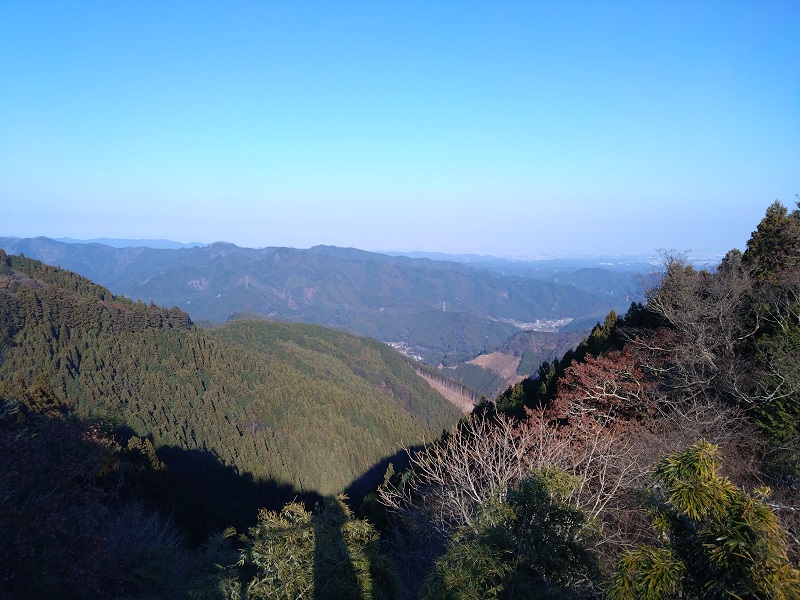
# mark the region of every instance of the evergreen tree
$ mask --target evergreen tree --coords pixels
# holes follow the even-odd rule
[[[393,564],[378,552],[378,534],[368,522],[354,517],[343,501],[343,497],[326,499],[314,514],[298,502],[289,503],[280,512],[264,510],[260,511],[257,524],[243,536],[237,562],[216,568],[216,573],[199,581],[195,589],[195,596],[235,600],[286,599],[347,599],[360,600],[397,598],[399,587]],[[220,557],[231,559],[235,555],[225,551],[222,537],[231,537],[234,533],[230,530],[207,547],[207,558],[216,563]]]
[[[655,485],[650,509],[653,515],[653,525],[664,542],[661,546],[643,546],[628,551],[620,561],[609,592],[611,600],[658,600],[681,597],[700,599],[750,599],[773,598],[786,600],[800,598],[800,571],[789,563],[784,543],[784,535],[777,519],[763,499],[769,491],[761,488],[751,495],[717,473],[718,448],[701,440],[684,452],[666,456],[654,468]]]
[[[568,597],[575,586],[587,583],[597,575],[597,560],[583,544],[587,528],[586,514],[566,504],[577,484],[574,478],[555,468],[535,470],[529,478],[483,505],[477,520],[455,532],[446,554],[438,559],[423,591],[425,600],[507,599],[518,598],[549,599]]]
[[[797,209],[790,214],[787,208],[776,200],[767,210],[765,216],[760,223],[748,242],[744,257],[745,261],[753,267],[755,277],[761,281],[773,283],[781,283],[782,278],[788,273],[796,273],[800,268],[800,202]]]

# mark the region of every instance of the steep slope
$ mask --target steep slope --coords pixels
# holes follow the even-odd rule
[[[460,417],[459,411],[431,389],[393,350],[378,342],[320,328],[259,322],[237,322],[212,333],[197,329],[183,311],[131,302],[69,272],[0,253],[0,396],[10,399],[72,404],[80,416],[101,419],[152,437],[157,447],[167,446],[208,452],[222,462],[254,477],[325,494],[341,491],[381,459],[395,453],[399,444],[414,444],[436,436]]]
[[[500,345],[496,351],[480,355],[463,363],[445,367],[443,371],[451,377],[455,378],[489,398],[493,398],[497,395],[524,378],[533,374],[543,362],[557,359],[570,350],[574,349],[584,336],[584,332],[572,332],[566,333],[531,331],[522,331],[511,336]]]

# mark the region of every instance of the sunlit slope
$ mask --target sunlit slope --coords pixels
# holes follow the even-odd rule
[[[380,343],[317,327],[256,322],[237,322],[210,333],[194,327],[185,313],[127,301],[73,274],[26,259],[4,257],[0,282],[0,322],[3,326],[0,363],[0,395],[9,398],[37,395],[45,402],[74,404],[79,414],[131,429],[140,435],[152,435],[156,445],[205,450],[224,463],[254,476],[325,493],[339,492],[379,460],[397,451],[399,444],[412,444],[437,436],[460,416],[459,411],[430,389],[396,353]]]

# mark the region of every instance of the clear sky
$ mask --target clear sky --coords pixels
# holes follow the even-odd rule
[[[0,2],[0,236],[165,238],[186,242],[223,240],[251,247],[331,244],[373,250],[416,250],[521,255],[649,252],[661,248],[712,254],[743,246],[769,204],[776,199],[793,208],[800,185],[800,2],[760,0],[632,2],[488,2],[372,1],[368,2],[166,1],[95,2],[29,0]]]

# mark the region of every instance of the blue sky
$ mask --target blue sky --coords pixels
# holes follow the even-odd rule
[[[246,246],[310,246],[321,243],[375,250],[418,250],[526,256],[543,255],[638,253],[667,248],[704,254],[743,246],[769,204],[776,199],[793,208],[800,185],[800,8],[798,1],[654,2],[215,2],[193,1],[80,2],[0,2],[0,236],[167,238],[186,242],[223,240]]]

